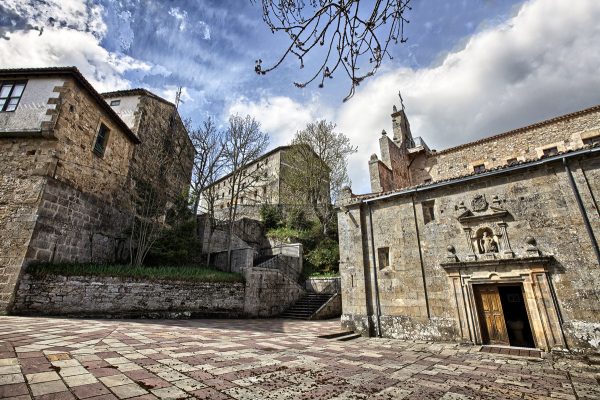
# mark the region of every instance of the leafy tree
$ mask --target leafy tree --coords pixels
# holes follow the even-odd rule
[[[319,86],[323,87],[325,79],[331,79],[336,72],[345,73],[351,81],[351,87],[344,101],[352,97],[356,88],[364,79],[374,75],[381,65],[385,56],[392,58],[388,50],[390,44],[407,41],[404,35],[404,24],[409,22],[405,17],[410,0],[378,0],[370,2],[358,0],[261,0],[262,5],[263,19],[273,33],[283,32],[289,36],[289,44],[278,60],[270,67],[263,67],[262,60],[256,60],[255,71],[263,75],[277,68],[290,56],[296,57],[302,69],[309,54],[316,54],[318,59],[316,68],[306,81],[294,83],[298,87],[304,87],[315,80],[319,80]]]
[[[278,227],[282,224],[283,218],[283,214],[280,207],[276,205],[266,204],[261,205],[260,213],[261,219],[267,231]]]
[[[281,176],[283,182],[282,189],[284,199],[286,204],[308,205],[319,221],[323,233],[327,235],[336,216],[332,203],[335,202],[343,187],[351,184],[347,171],[348,157],[357,151],[357,148],[351,145],[349,138],[342,133],[334,132],[335,124],[322,120],[313,123],[309,123],[304,130],[297,132],[292,142],[292,147],[286,154],[286,163],[288,167],[283,170]]]

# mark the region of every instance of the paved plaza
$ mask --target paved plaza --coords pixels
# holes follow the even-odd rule
[[[480,347],[368,338],[360,338],[345,342],[317,337],[340,330],[338,321],[311,322],[276,319],[262,320],[191,320],[187,321],[131,320],[89,320],[46,318],[0,317],[0,398],[27,399],[186,399],[429,399],[600,399],[600,367],[594,358],[586,360],[552,356],[541,358],[516,356],[481,352]]]

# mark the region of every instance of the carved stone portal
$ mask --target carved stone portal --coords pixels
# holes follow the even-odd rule
[[[463,227],[470,252],[467,256],[467,260],[475,260],[479,258],[490,259],[499,257],[506,258],[510,258],[514,257],[508,237],[506,220],[511,216],[508,211],[500,207],[502,201],[495,195],[491,206],[483,194],[476,194],[471,201],[471,209],[467,209],[462,201],[455,209],[460,214],[456,217]]]

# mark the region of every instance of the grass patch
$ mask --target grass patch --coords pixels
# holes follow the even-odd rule
[[[337,272],[322,272],[316,271],[308,275],[309,278],[313,278],[317,279],[322,278],[324,279],[329,278],[335,278],[340,277],[339,273]]]
[[[79,264],[73,263],[55,264],[41,263],[28,266],[27,272],[36,276],[54,275],[73,276],[90,276],[113,277],[141,278],[153,280],[170,280],[204,282],[244,282],[243,275],[236,273],[230,273],[208,268],[191,266],[160,266],[152,267],[146,266],[138,267],[134,267],[127,265],[103,264]]]

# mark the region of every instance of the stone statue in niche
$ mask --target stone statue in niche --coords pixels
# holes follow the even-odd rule
[[[498,247],[494,239],[494,237],[489,235],[487,231],[484,231],[483,234],[482,238],[480,240],[480,249],[482,253],[494,253],[498,252]]]
[[[499,249],[497,237],[490,228],[485,227],[479,230],[476,235],[475,240],[476,245],[478,250],[480,254],[485,254],[498,253]]]

